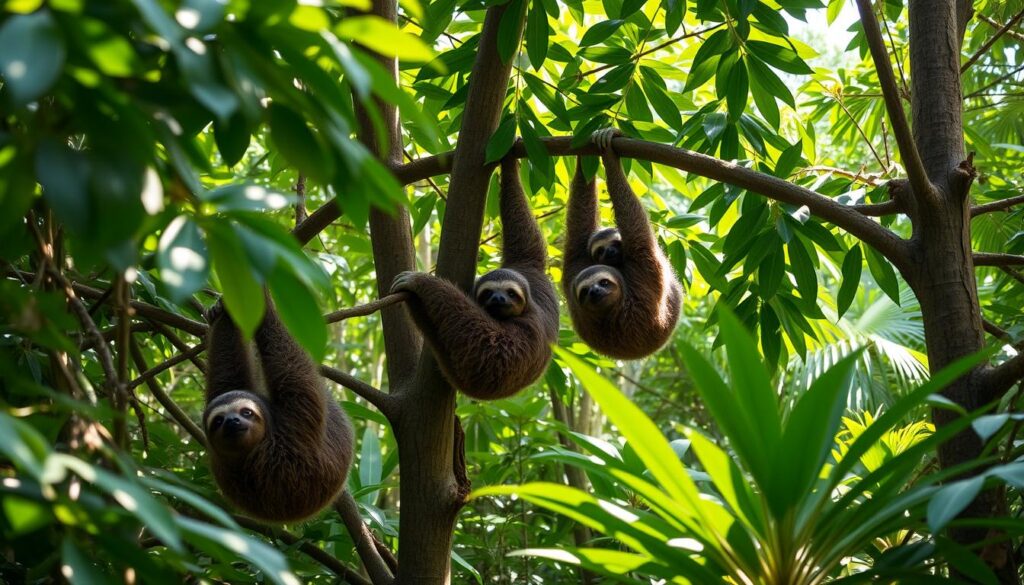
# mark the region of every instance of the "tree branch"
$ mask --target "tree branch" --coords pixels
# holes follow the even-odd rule
[[[699,153],[662,144],[621,137],[614,140],[615,150],[621,157],[649,161],[741,187],[775,200],[796,205],[806,205],[813,215],[830,222],[863,240],[887,257],[898,267],[907,267],[906,243],[893,233],[867,217],[853,206],[845,206],[828,197],[776,177]],[[405,182],[415,182],[428,176],[439,175],[451,170],[451,152],[435,156],[422,158],[396,169],[396,175]],[[571,137],[542,138],[549,154],[556,156],[594,155],[600,154],[594,145],[573,148]],[[525,146],[517,144],[511,154],[522,159],[526,156]],[[888,213],[890,209],[888,202],[869,208]]]
[[[128,385],[129,388],[134,388],[154,378],[161,373],[184,361],[192,359],[199,355],[206,350],[206,346],[205,342],[201,342],[187,351],[175,355],[161,363],[142,372],[137,379],[131,381]]]
[[[992,36],[961,66],[960,71],[962,75],[965,72],[985,54],[995,43],[1024,17],[1024,10],[1018,13]]]
[[[1021,195],[971,207],[971,217],[973,218],[985,214],[994,212],[1003,211],[1013,206],[1020,204],[1024,204],[1024,195]]]
[[[992,27],[998,30],[1002,28],[1002,25],[990,17],[986,15],[979,15],[978,19],[988,24]],[[1021,42],[1024,42],[1024,34],[1017,32],[1013,31],[1009,31],[1005,34]]]
[[[400,293],[390,294],[379,299],[365,304],[335,311],[324,316],[327,323],[333,323],[355,317],[366,316],[392,305],[406,301],[410,297],[409,293],[401,292]]]
[[[242,516],[234,515],[234,520],[247,529],[273,539],[280,540],[289,546],[298,545],[297,549],[352,585],[375,585],[354,570],[348,567],[322,549],[286,530],[261,524],[251,519]]]
[[[180,407],[162,388],[152,376],[144,380],[150,392],[173,419],[201,445],[206,447],[206,441],[204,432]],[[129,344],[131,355],[136,367],[140,372],[148,371],[148,366],[136,340],[132,339]]]
[[[1003,266],[1024,265],[1024,256],[1011,254],[999,253],[974,252],[973,257],[975,266],[995,266],[999,267]]]
[[[984,387],[986,388],[986,396],[982,398],[985,403],[1000,397],[1014,385],[1024,379],[1024,352],[1018,352],[1015,356],[1003,363],[987,370],[987,383]]]
[[[362,519],[356,502],[350,492],[346,489],[335,501],[334,508],[342,519],[349,533],[355,544],[356,549],[365,569],[374,585],[387,585],[394,582],[394,577],[377,548],[371,532]]]
[[[374,387],[343,371],[322,364],[319,368],[321,375],[350,390],[376,407],[390,419],[394,413],[397,403],[391,394],[386,393]]]
[[[903,159],[915,198],[921,203],[928,203],[934,199],[934,189],[929,179],[919,152],[914,141],[899,95],[899,91],[878,22],[874,14],[870,0],[856,0],[862,25],[877,72],[881,89],[895,139]]]

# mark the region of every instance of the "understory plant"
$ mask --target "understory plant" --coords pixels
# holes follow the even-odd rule
[[[584,454],[562,450],[555,456],[588,472],[594,493],[554,483],[492,486],[478,490],[473,497],[511,495],[566,516],[607,537],[576,548],[526,550],[514,552],[574,564],[625,583],[663,583],[809,585],[825,582],[908,582],[942,580],[949,567],[982,583],[996,583],[996,577],[974,553],[942,536],[942,531],[981,490],[1003,480],[1019,489],[1024,472],[1020,462],[993,466],[992,459],[980,459],[969,467],[932,472],[924,464],[942,441],[967,428],[978,416],[967,413],[932,433],[918,433],[913,443],[877,456],[878,447],[933,395],[975,365],[983,356],[968,357],[950,365],[852,434],[844,431],[840,449],[837,440],[858,351],[829,367],[787,410],[783,410],[755,341],[731,313],[721,311],[720,322],[727,358],[728,382],[698,350],[685,347],[682,360],[723,437],[719,442],[692,428],[680,427],[685,438],[669,442],[656,425],[607,380],[573,354],[559,349],[558,358],[573,371],[626,441],[620,452],[580,439]],[[702,470],[688,469],[679,455],[692,451]],[[957,474],[988,465],[989,469],[966,480],[954,479]]]

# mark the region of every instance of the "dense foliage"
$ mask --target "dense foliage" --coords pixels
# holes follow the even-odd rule
[[[409,213],[418,270],[435,268],[448,206],[450,155],[467,125],[478,122],[467,101],[487,15],[503,8],[495,43],[512,72],[507,87],[492,88],[502,107],[483,157],[494,163],[522,136],[525,182],[553,259],[549,274],[557,283],[571,156],[596,129],[615,124],[628,136],[721,159],[721,173],[750,170],[800,186],[909,238],[916,233],[908,214],[892,209],[891,181],[907,174],[853,3],[836,0],[544,0],[400,2],[397,22],[366,13],[382,4],[363,0],[107,0],[0,0],[0,559],[0,582],[176,582],[190,574],[221,582],[368,582],[359,532],[335,509],[286,530],[231,515],[202,460],[203,309],[220,296],[247,336],[259,325],[266,285],[290,330],[316,360],[334,369],[332,391],[356,422],[358,448],[348,490],[385,560],[398,550],[401,471],[395,425],[349,378],[394,392],[380,316],[343,313],[377,298],[381,240],[370,236],[371,209]],[[577,339],[563,314],[560,348],[545,377],[514,398],[486,404],[458,398],[467,476],[478,491],[458,514],[451,551],[453,582],[521,583],[670,582],[800,583],[961,573],[994,583],[992,543],[1019,544],[1020,487],[1017,390],[977,405],[956,404],[933,393],[984,358],[1003,365],[1024,349],[1024,262],[979,265],[977,283],[989,350],[932,377],[919,298],[883,251],[786,196],[635,157],[624,161],[686,292],[683,318],[669,346],[642,362],[618,362],[598,357]],[[1022,194],[1021,0],[978,0],[962,46],[964,139],[980,173],[970,193],[975,207],[993,205],[970,220],[970,243],[976,251],[1024,256],[1024,214],[1011,203]],[[903,0],[874,2],[902,94],[910,94],[909,16]],[[499,265],[497,178],[490,177],[477,255],[478,275]],[[399,106],[403,157],[436,163],[429,172],[380,160],[387,134],[379,103]],[[962,467],[939,468],[935,446],[970,428],[986,442],[982,454]],[[999,495],[1004,518],[954,519],[983,488]],[[978,524],[992,537],[966,546],[943,529]],[[966,416],[938,430],[928,422],[928,405]],[[821,32],[826,24],[849,23],[849,43],[838,45]],[[399,59],[397,82],[377,56]]]

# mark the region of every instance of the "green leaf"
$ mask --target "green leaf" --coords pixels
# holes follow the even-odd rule
[[[433,50],[418,37],[401,31],[396,25],[378,16],[370,15],[344,17],[334,30],[335,34],[340,38],[356,42],[382,55],[393,57],[405,62],[419,62],[424,63],[430,61],[434,56]]]
[[[725,30],[719,30],[712,34],[699,48],[694,57],[686,83],[683,90],[684,93],[695,89],[711,78],[718,66],[718,60],[713,58],[723,53],[732,46],[733,37]]]
[[[80,235],[87,234],[92,227],[92,207],[88,191],[88,184],[90,173],[89,162],[81,152],[72,149],[53,138],[46,137],[40,143],[36,153],[35,166],[36,175],[43,188],[43,197],[59,219],[73,231]]]
[[[226,527],[238,530],[239,526],[231,516],[220,507],[202,497],[192,490],[152,476],[143,475],[139,477],[140,482],[151,490],[180,500],[198,511],[215,520]]]
[[[209,274],[209,263],[207,250],[198,226],[188,216],[180,215],[175,217],[163,232],[159,240],[156,259],[161,281],[167,288],[172,301],[180,304],[205,284]]]
[[[751,84],[766,91],[775,97],[779,98],[791,107],[795,108],[795,101],[792,94],[782,80],[766,65],[755,57],[750,57],[745,60],[746,66],[751,78]]]
[[[641,70],[644,74],[642,80],[642,87],[651,104],[661,119],[673,129],[678,131],[682,129],[683,121],[678,107],[671,99],[666,90],[659,85],[650,81],[642,66]]]
[[[936,534],[940,531],[952,520],[969,505],[980,492],[985,482],[985,476],[976,476],[971,478],[954,482],[943,486],[931,499],[927,508],[927,518],[929,529]]]
[[[509,151],[514,143],[516,126],[516,122],[515,118],[511,116],[507,116],[499,125],[489,140],[485,152],[485,164],[489,164],[497,161],[504,157]]]
[[[876,282],[883,291],[896,305],[900,305],[899,283],[894,269],[887,259],[870,247],[866,247],[866,256],[869,269]]]
[[[62,71],[66,54],[65,42],[61,32],[48,10],[41,10],[33,13],[12,16],[0,25],[0,76],[4,80],[5,89],[14,105],[23,106],[39,98],[55,83]]]
[[[269,277],[269,286],[275,307],[282,321],[296,340],[310,355],[314,362],[318,363],[323,360],[328,339],[327,327],[318,305],[316,297],[306,284],[299,280],[288,266],[279,261],[277,266]]]
[[[774,175],[784,179],[789,177],[802,159],[802,142],[798,140],[795,144],[785,149],[779,156],[776,162]]]
[[[636,62],[631,62],[615,67],[603,75],[589,88],[588,93],[593,94],[606,94],[613,93],[621,89],[627,85],[635,72],[636,66]]]
[[[647,465],[648,471],[676,501],[685,502],[696,495],[696,488],[669,444],[655,424],[634,404],[609,382],[583,361],[561,348],[554,347],[557,357],[567,364],[613,424],[617,427],[643,462]]]
[[[503,14],[499,26],[497,40],[499,55],[503,63],[508,63],[519,49],[523,27],[523,17],[527,8],[527,0],[510,0]]]
[[[624,0],[622,4],[622,8],[618,16],[621,19],[626,19],[630,16],[638,11],[643,7],[647,0]]]
[[[758,290],[760,297],[766,301],[771,299],[777,292],[782,282],[785,272],[786,263],[781,240],[777,237],[773,237],[771,244],[771,249],[758,267]]]
[[[528,121],[526,116],[520,118],[520,130],[529,160],[535,171],[537,172],[547,180],[553,177],[554,169],[554,162],[540,138],[532,122]]]
[[[67,454],[55,453],[48,458],[44,475],[48,483],[56,483],[63,480],[67,471],[73,472],[85,481],[94,485],[108,494],[122,507],[141,521],[163,544],[176,551],[183,551],[181,536],[169,510],[132,479],[122,477]]]
[[[106,574],[91,560],[89,556],[77,546],[73,538],[69,535],[62,538],[61,551],[61,573],[70,583],[95,584],[116,582],[115,578]]]
[[[579,44],[580,48],[588,47],[602,42],[616,32],[625,21],[620,19],[600,21],[588,29],[581,39]]]
[[[219,212],[278,210],[286,208],[295,202],[297,196],[254,184],[233,183],[199,195],[204,201],[214,204]]]
[[[232,562],[240,558],[244,559],[260,569],[271,582],[281,585],[299,585],[300,581],[290,570],[284,556],[276,549],[259,540],[240,532],[211,525],[183,516],[177,516],[176,519],[182,531],[187,534],[190,542],[202,545],[204,550],[214,552],[228,550],[230,554],[214,554],[214,556]]]
[[[630,117],[635,122],[653,122],[653,118],[645,96],[640,85],[634,83],[627,88],[625,92],[624,99],[626,106],[626,110]]]
[[[818,288],[817,275],[810,255],[799,237],[794,237],[787,245],[792,271],[795,277],[798,290],[802,299],[805,303],[812,304],[816,303]]]
[[[231,167],[238,163],[242,158],[247,150],[250,143],[252,129],[241,111],[237,111],[224,124],[218,120],[214,120],[214,136],[219,151],[226,166]]]
[[[744,45],[758,58],[775,68],[796,75],[806,75],[814,72],[790,47],[766,42],[750,40]]]
[[[729,455],[699,432],[687,427],[684,432],[703,467],[735,516],[742,521],[745,526],[753,532],[763,536],[765,528],[763,522],[764,513],[761,505],[761,501],[754,493],[744,474]]]
[[[43,472],[43,462],[50,453],[49,443],[36,429],[27,423],[0,411],[0,451],[14,464],[17,469],[30,475],[35,478],[39,478]]]
[[[547,55],[550,31],[547,15],[542,0],[533,0],[529,12],[526,30],[526,48],[531,63],[535,70],[540,70]]]
[[[838,316],[842,317],[849,308],[860,285],[860,280],[862,269],[862,255],[860,245],[855,245],[846,253],[842,266],[842,283],[837,295],[837,308]]]
[[[665,8],[665,31],[668,36],[674,35],[681,25],[686,11],[686,0],[664,0],[663,4]]]
[[[209,223],[205,225],[214,268],[218,276],[223,293],[223,301],[228,312],[246,339],[250,339],[262,320],[265,308],[264,297],[260,282],[257,280],[251,265],[245,261],[246,253],[239,238],[229,226],[215,223]]]
[[[769,501],[779,502],[773,508],[777,517],[794,506],[809,493],[831,450],[846,404],[854,369],[863,350],[857,350],[836,363],[818,377],[806,392],[799,397],[786,422],[780,449],[775,454],[775,467],[777,471]]]
[[[278,103],[271,103],[267,111],[271,140],[288,162],[309,178],[321,184],[329,183],[334,174],[333,162],[318,138],[307,125],[304,119],[293,110]]]
[[[739,56],[738,52],[727,54],[720,62],[716,80],[719,98],[725,97],[727,104],[730,122],[736,123],[745,110],[749,91],[749,80],[743,58]]]
[[[376,429],[368,424],[362,436],[359,463],[359,477],[361,486],[366,487],[380,484],[382,477],[382,469],[381,446]],[[363,495],[364,503],[372,504],[376,499],[376,491],[371,491]]]

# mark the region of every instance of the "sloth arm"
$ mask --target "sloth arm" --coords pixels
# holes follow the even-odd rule
[[[302,445],[316,445],[322,441],[326,420],[327,402],[328,398],[316,366],[308,355],[289,334],[268,299],[266,315],[255,335],[256,346],[259,351],[270,400],[273,433]]]
[[[214,319],[210,327],[207,341],[208,355],[206,398],[207,403],[224,393],[236,390],[256,391],[255,383],[247,345],[244,343],[240,332],[228,314],[222,311],[220,315]]]
[[[606,175],[608,189],[615,213],[616,222],[622,241],[623,266],[622,271],[629,287],[629,283],[653,283],[662,281],[664,268],[660,259],[658,245],[645,209],[629,185],[618,156],[610,146],[602,154]],[[645,307],[652,307],[661,301],[662,287],[646,285],[631,287],[632,295]]]
[[[598,229],[599,221],[596,186],[593,180],[587,182],[582,167],[582,157],[577,157],[575,172],[570,185],[566,225],[567,223],[563,268],[564,273],[563,282],[570,282],[581,271],[593,264],[588,246],[591,235]]]
[[[546,252],[547,244],[533,214],[519,175],[519,161],[512,157],[505,157],[501,162],[500,212],[502,224],[502,242],[503,266],[530,266],[544,271],[546,267]]]
[[[445,343],[466,343],[482,337],[502,334],[501,329],[485,311],[453,283],[438,277],[422,273],[406,288],[416,296],[412,309],[422,331],[431,338],[439,353],[450,355],[455,348]]]

